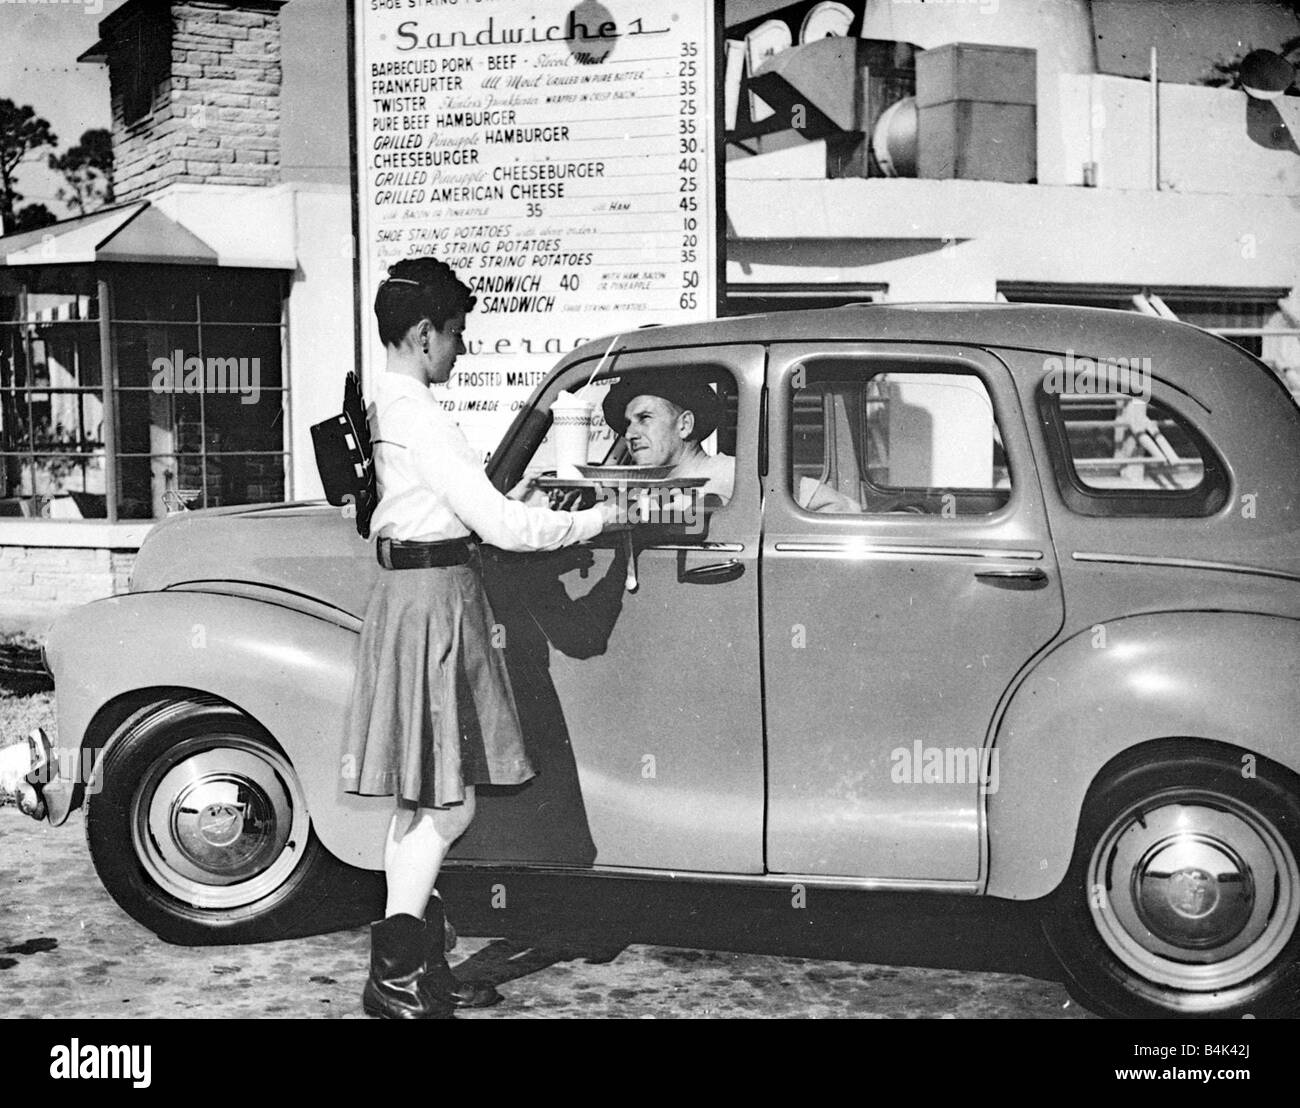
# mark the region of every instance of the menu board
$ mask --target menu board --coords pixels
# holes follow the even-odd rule
[[[370,306],[389,265],[405,257],[430,253],[448,262],[478,296],[466,328],[467,350],[439,397],[486,458],[538,382],[562,355],[584,342],[644,326],[711,318],[716,314],[718,197],[715,97],[716,12],[705,0],[358,0],[353,5],[356,197],[364,375],[370,380],[385,365]]]

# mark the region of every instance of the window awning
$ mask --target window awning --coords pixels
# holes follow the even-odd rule
[[[0,265],[13,267],[104,262],[175,265],[249,265],[234,255],[226,255],[146,200],[96,211],[91,214],[62,221],[36,230],[0,237]]]

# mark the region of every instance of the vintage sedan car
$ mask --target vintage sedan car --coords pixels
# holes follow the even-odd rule
[[[564,357],[513,423],[488,467],[502,490],[544,464],[550,404],[560,390],[687,368],[719,390],[727,415],[707,449],[736,457],[734,495],[697,519],[659,519],[573,549],[546,555],[487,554],[485,574],[538,776],[524,787],[483,790],[478,820],[453,851],[452,864],[976,896],[1035,901],[1073,993],[1104,1014],[1200,1016],[1297,1014],[1300,1000],[1300,411],[1271,371],[1238,347],[1196,328],[1133,314],[1049,306],[848,307],[642,330],[585,346]],[[169,942],[249,941],[299,933],[351,866],[376,871],[391,800],[342,794],[338,766],[361,613],[377,569],[373,551],[337,509],[317,503],[187,512],[157,525],[139,553],[129,594],[91,604],[60,620],[47,637],[64,767],[92,764],[88,781],[47,784],[52,820],[84,800],[90,851],[105,886],[124,909]],[[613,433],[594,453],[619,459]]]

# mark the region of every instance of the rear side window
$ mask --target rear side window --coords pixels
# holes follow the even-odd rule
[[[1069,507],[1082,514],[1097,516],[1205,516],[1216,512],[1226,500],[1226,472],[1210,444],[1190,421],[1159,399],[1117,393],[1096,395],[1067,393],[1051,394],[1043,391],[1038,401],[1052,447],[1058,484]]]
[[[797,505],[807,511],[838,514],[929,514],[947,518],[991,514],[1003,508],[1010,497],[1011,479],[992,403],[985,385],[976,374],[935,368],[936,372],[879,370],[879,362],[858,364],[847,358],[799,366],[791,396],[790,492]]]

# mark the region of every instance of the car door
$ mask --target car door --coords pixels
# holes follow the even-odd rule
[[[737,455],[734,493],[727,505],[690,523],[640,523],[630,533],[637,588],[627,590],[629,533],[612,531],[581,547],[546,555],[498,555],[489,574],[489,594],[507,644],[507,658],[531,753],[538,750],[539,776],[514,797],[485,796],[475,825],[454,852],[456,857],[525,860],[691,871],[762,872],[764,788],[758,621],[759,486],[755,457],[764,350],[757,345],[620,354],[603,367],[593,389],[615,377],[694,367],[725,385],[728,415],[709,449]],[[596,366],[586,359],[551,381],[537,406],[543,413],[560,390],[580,390]],[[519,466],[516,446],[503,462],[512,480]],[[599,461],[605,448],[596,445],[589,456]]]
[[[978,883],[983,870],[982,796],[995,789],[1002,769],[986,741],[999,698],[1020,669],[1060,628],[1063,615],[1061,586],[1024,421],[1008,369],[991,354],[966,347],[864,344],[774,346],[769,362],[770,464],[764,479],[764,532],[761,573],[768,780],[767,865],[772,872],[851,876],[925,884]]]

